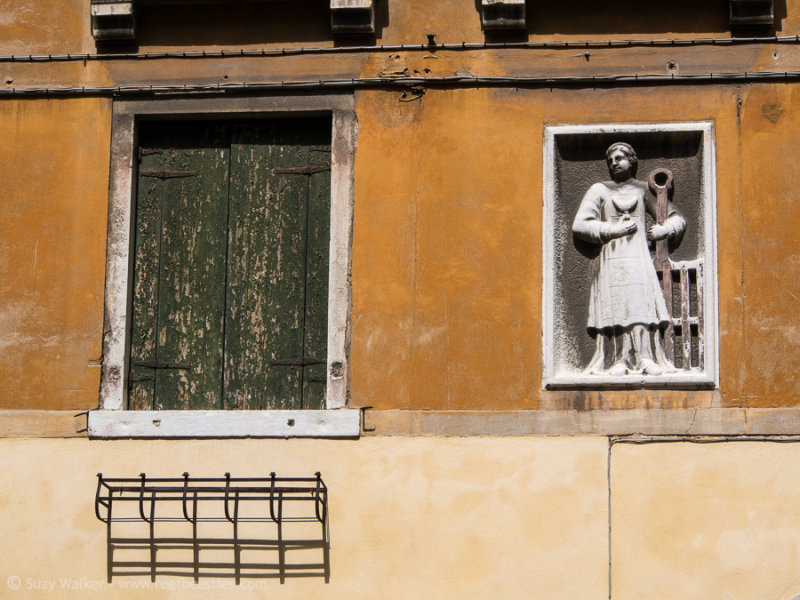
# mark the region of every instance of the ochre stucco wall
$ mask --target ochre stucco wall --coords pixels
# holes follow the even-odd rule
[[[110,101],[104,99],[0,101],[0,175],[4,184],[0,201],[0,409],[83,409],[97,406],[101,352],[110,126]]]
[[[0,574],[0,598],[222,598],[319,598],[332,599],[509,598],[587,599],[604,597],[607,590],[606,445],[605,438],[473,438],[388,438],[354,441],[279,440],[120,442],[77,440],[7,440],[0,442],[2,488],[0,492],[4,553]],[[106,585],[106,529],[94,514],[95,473],[116,477],[146,472],[149,476],[180,477],[185,470],[196,476],[217,477],[229,472],[235,477],[267,476],[273,470],[280,476],[311,476],[319,470],[329,490],[331,557],[331,579],[289,579],[285,585],[268,579],[262,588],[247,589],[263,582],[247,578],[239,589],[229,580],[203,580],[209,585],[230,585],[230,589],[192,590],[192,579],[159,577],[153,591],[124,589],[120,583],[149,583],[148,577],[118,578]],[[84,578],[98,588],[72,592],[61,588],[61,581],[79,581]],[[27,590],[28,581],[55,582],[56,594]],[[6,584],[12,575],[20,578],[20,590],[16,593]],[[168,586],[181,584],[190,588],[171,593]]]
[[[483,90],[429,91],[418,101],[399,103],[399,92],[360,92],[357,101],[359,135],[356,155],[351,380],[352,403],[380,408],[471,409],[738,406],[788,406],[796,404],[799,389],[800,345],[794,318],[800,294],[800,265],[796,258],[798,218],[792,157],[800,120],[793,108],[791,87],[780,85],[606,90]],[[714,120],[716,136],[721,388],[719,392],[541,392],[541,261],[542,129],[545,124],[650,120],[655,113],[662,120]],[[78,409],[95,406],[101,335],[110,116],[108,100],[0,101],[4,146],[0,151],[7,183],[1,220],[2,307],[0,405],[6,408]],[[780,360],[770,351],[779,339]]]
[[[800,340],[796,334],[795,316],[800,295],[800,266],[796,260],[798,208],[795,197],[792,151],[800,116],[792,107],[791,87],[766,85],[596,90],[485,90],[429,91],[419,100],[402,104],[399,92],[363,92],[358,95],[359,141],[357,156],[353,287],[352,393],[355,404],[387,408],[441,409],[594,408],[704,406],[767,406],[796,403],[800,384],[794,373],[800,368]],[[714,121],[716,143],[721,385],[719,393],[675,391],[647,392],[541,392],[541,330],[542,133],[544,124],[652,121],[656,116],[663,121]],[[780,337],[780,361],[769,349]]]
[[[741,247],[743,292],[739,300],[744,319],[741,335],[742,356],[735,369],[741,373],[743,395],[737,401],[743,405],[757,403],[767,406],[797,405],[800,400],[800,288],[800,175],[796,166],[800,136],[800,122],[797,109],[800,91],[796,86],[771,86],[763,88],[757,86],[746,90],[743,95],[739,167],[738,171],[741,183],[740,233],[720,231],[720,239]],[[736,178],[737,169],[726,176]]]
[[[44,0],[4,0],[0,14],[0,55],[71,53],[89,52],[95,50],[90,30],[90,2],[82,0],[61,0],[55,3]]]
[[[356,91],[359,130],[355,169],[351,391],[353,405],[406,409],[553,409],[795,406],[800,398],[800,341],[795,328],[800,288],[794,148],[800,126],[793,83],[702,85],[428,90],[415,101],[415,91]],[[541,391],[542,197],[542,130],[546,124],[713,120],[716,138],[720,363],[719,391]],[[0,97],[1,163],[5,182],[0,219],[0,408],[83,409],[96,405],[101,336],[111,98],[39,99]],[[789,69],[800,59],[798,45],[736,44],[675,47],[592,48],[588,55],[570,48],[444,51],[426,49],[260,58],[28,61],[0,61],[5,88],[298,80],[405,74],[422,76],[663,73],[673,58],[678,72]],[[167,31],[181,8],[143,9],[139,43],[114,46],[117,51],[219,47],[277,47],[292,41],[311,46],[333,44],[320,22],[325,3],[315,2],[307,29],[263,30],[222,18],[215,38],[213,8],[192,11],[192,27],[170,38]],[[89,33],[87,3],[70,0],[49,11],[41,0],[3,5],[1,54],[96,51]],[[378,43],[424,42],[426,33],[435,33],[439,42],[483,41],[476,7],[452,0],[437,2],[378,3]],[[550,38],[622,35],[725,35],[724,3],[699,9],[695,22],[627,15],[625,32],[602,18],[588,34],[584,15],[568,28],[559,7],[531,10],[532,40],[545,41],[538,28],[549,27]],[[800,21],[800,1],[778,9],[779,32],[790,32]],[[291,21],[291,9],[267,3],[253,10],[253,24],[273,13]],[[581,16],[597,10],[584,1]],[[163,9],[172,19],[155,19]]]

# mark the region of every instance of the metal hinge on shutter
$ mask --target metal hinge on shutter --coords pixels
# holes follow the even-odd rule
[[[148,368],[153,369],[165,369],[188,370],[193,366],[182,364],[167,363],[159,361],[136,361],[132,363],[135,366],[139,366]]]
[[[144,177],[150,177],[162,179],[182,178],[189,177],[195,177],[199,176],[199,172],[194,171],[190,172],[158,170],[152,170],[148,171],[140,171],[139,174]]]
[[[269,363],[270,366],[301,366],[303,367],[313,365],[325,364],[325,361],[316,360],[303,357],[298,357],[294,358],[271,360]]]
[[[316,360],[304,357],[299,357],[297,358],[282,359],[274,360],[269,362],[270,366],[298,366],[303,367],[326,364],[326,361]],[[327,380],[323,371],[323,376],[311,377],[305,375],[304,378],[306,382],[326,383]]]
[[[310,175],[321,172],[330,171],[330,165],[310,165],[312,166],[298,167],[294,167],[274,169],[274,174],[295,174]]]
[[[142,367],[153,371],[160,370],[192,370],[191,365],[169,363],[158,361],[134,361],[132,364],[133,367]],[[134,384],[136,383],[148,381],[154,381],[155,373],[152,373],[148,376],[140,377],[142,376],[136,377],[132,369],[128,376],[128,390],[132,389]]]

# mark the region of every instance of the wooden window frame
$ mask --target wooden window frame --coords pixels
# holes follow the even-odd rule
[[[291,437],[358,437],[360,430],[360,410],[348,408],[349,340],[351,301],[350,279],[353,201],[353,167],[357,128],[352,95],[190,98],[177,98],[115,101],[113,105],[109,194],[104,333],[99,408],[90,412],[88,422],[89,436],[100,438]],[[133,271],[133,218],[136,194],[135,154],[137,127],[142,120],[185,119],[297,118],[304,117],[330,116],[332,120],[331,157],[331,227],[329,281],[326,410],[160,411],[126,411]]]

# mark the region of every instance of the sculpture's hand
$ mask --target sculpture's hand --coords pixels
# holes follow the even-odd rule
[[[653,241],[659,241],[668,238],[672,232],[668,226],[661,224],[655,224],[650,227],[648,234],[649,239]]]
[[[636,221],[622,221],[617,223],[612,223],[608,225],[608,230],[606,234],[606,241],[624,237],[632,234],[636,232],[638,228]]]

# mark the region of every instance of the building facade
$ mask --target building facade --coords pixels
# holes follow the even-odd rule
[[[800,283],[797,142],[800,137],[800,2],[721,0],[653,6],[450,0],[319,0],[228,3],[148,0],[7,0],[0,9],[0,172],[5,183],[0,211],[0,437],[4,558],[0,572],[0,597],[215,597],[402,598],[709,598],[790,600],[800,596],[800,495],[793,475],[800,472]],[[111,478],[268,477],[322,477],[327,487],[324,574],[254,567],[236,583],[232,545],[206,559],[169,558],[169,543],[140,542],[139,575],[108,571],[108,530],[95,513],[99,473]],[[669,317],[633,319],[666,362],[654,371],[619,310],[641,283],[627,268],[607,297],[597,291],[617,255],[602,249],[630,217],[640,223],[643,259],[666,294]],[[625,188],[608,170],[617,141],[636,149],[638,209],[620,204]],[[617,213],[593,217],[600,233],[574,235],[576,215],[586,208],[597,185],[608,187]],[[614,314],[604,326],[586,325],[597,304]],[[666,223],[664,238],[648,248],[643,229]],[[191,563],[185,577],[170,575],[170,561]],[[192,551],[191,534],[171,534]]]

